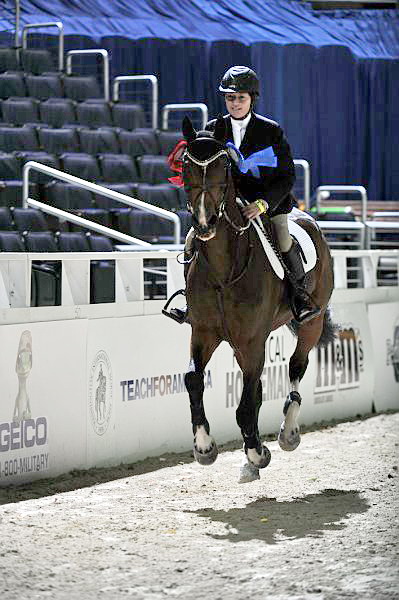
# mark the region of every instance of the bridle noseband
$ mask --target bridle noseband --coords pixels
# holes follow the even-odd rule
[[[192,162],[203,169],[202,180],[202,185],[185,185],[186,192],[193,189],[199,189],[201,193],[205,194],[215,187],[223,189],[223,195],[219,207],[218,220],[223,216],[231,227],[240,235],[250,227],[250,221],[247,225],[243,226],[236,225],[230,218],[227,213],[225,208],[226,194],[228,187],[228,179],[231,168],[231,159],[230,155],[226,149],[222,148],[213,155],[207,159],[201,160],[192,155],[188,149],[185,150],[183,157],[183,165],[186,165],[188,161]],[[225,182],[222,184],[207,184],[206,181],[207,166],[223,156],[226,157],[226,162],[224,167],[225,173]],[[190,202],[187,199],[187,210],[193,214],[193,208]]]

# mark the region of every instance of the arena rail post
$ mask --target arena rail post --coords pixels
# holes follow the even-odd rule
[[[80,178],[34,161],[28,161],[23,168],[23,207],[32,206],[48,212],[50,209],[55,212],[49,213],[75,223],[99,232],[124,242],[152,247],[150,243],[134,238],[84,219],[67,212],[29,198],[29,175],[31,170],[35,170],[54,178],[77,186],[92,192],[100,194],[132,207],[141,209],[158,216],[159,218],[172,221],[174,226],[174,243],[180,244],[181,232],[181,225],[179,216],[172,212],[146,203],[142,201]],[[79,223],[76,219],[80,219]]]
[[[338,185],[323,185],[316,188],[316,206],[317,212],[319,212],[323,195],[323,192],[350,193],[356,193],[360,194],[361,198],[361,220],[364,225],[367,219],[367,202],[368,204],[367,192],[364,186]]]
[[[303,159],[294,159],[294,166],[302,168],[303,172],[303,191],[304,195],[303,199],[306,210],[310,210],[310,166],[309,162]]]
[[[204,129],[208,121],[208,108],[206,104],[202,103],[175,103],[173,104],[168,104],[163,106],[161,113],[161,126],[163,130],[167,130],[169,127],[169,116],[170,112],[191,111],[199,111],[202,116],[202,129]]]
[[[27,48],[27,40],[28,30],[40,28],[56,27],[58,30],[58,67],[61,72],[64,67],[64,27],[62,21],[55,21],[53,22],[37,23],[29,24],[25,25],[22,30],[22,48],[25,49]]]
[[[103,49],[87,49],[85,50],[71,50],[67,52],[66,57],[66,74],[71,76],[72,72],[72,57],[79,55],[98,55],[102,57],[103,61],[103,80],[104,100],[108,102],[110,101],[110,93],[109,70],[109,54],[107,50]]]
[[[119,91],[121,83],[135,82],[140,81],[149,81],[152,87],[151,116],[151,121],[153,130],[158,128],[158,98],[159,94],[158,89],[158,78],[154,75],[137,75],[133,76],[119,76],[113,79],[113,89],[112,98],[114,102],[119,102]]]

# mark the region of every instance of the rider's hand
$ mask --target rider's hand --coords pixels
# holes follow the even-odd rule
[[[249,220],[255,218],[261,214],[267,211],[268,205],[266,201],[260,199],[245,206],[242,209],[244,216]],[[261,208],[263,204],[264,209]]]

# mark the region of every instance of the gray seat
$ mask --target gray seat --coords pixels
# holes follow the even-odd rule
[[[63,127],[66,124],[76,124],[76,116],[75,103],[73,100],[64,98],[49,98],[49,99],[40,103],[40,117],[42,122],[52,127],[59,128]]]
[[[56,70],[52,56],[48,50],[42,49],[20,49],[20,58],[22,69],[26,72],[36,75],[39,75],[47,72]]]
[[[99,156],[103,180],[112,183],[137,182],[139,179],[135,163],[130,156],[121,154],[103,154]]]
[[[167,183],[169,177],[173,175],[169,167],[166,156],[154,156],[149,155],[140,157],[139,168],[141,181],[152,184]]]
[[[113,126],[110,104],[104,101],[97,100],[93,101],[87,100],[88,101],[80,102],[77,106],[77,120],[83,127],[96,128],[107,126]]]
[[[17,158],[14,153],[6,153],[0,152],[0,180],[13,180],[20,179],[22,175],[22,172],[20,164]]]
[[[179,131],[159,131],[158,135],[160,147],[160,154],[168,156],[175,147],[177,143],[183,139],[182,133]]]
[[[27,126],[25,127],[0,127],[0,148],[5,152],[10,152],[22,150],[30,150],[34,151],[39,149],[38,140],[35,129]]]
[[[133,130],[137,128],[143,128],[145,125],[145,116],[143,107],[137,104],[130,104],[117,102],[112,105],[112,113],[114,125],[125,130]]]
[[[154,205],[164,209],[174,211],[178,206],[178,202],[177,193],[175,187],[168,183],[153,185],[145,183],[140,183],[137,187],[137,198],[152,205]]]
[[[66,183],[59,181],[53,180],[44,187],[43,193],[45,201],[54,206],[63,210],[68,210],[89,207],[93,205],[93,194],[87,190],[83,189],[72,184]]]
[[[59,74],[53,73],[55,74],[31,75],[26,75],[25,81],[28,92],[28,95],[41,100],[45,100],[54,97],[61,97],[63,93],[62,89],[61,78]]]
[[[105,129],[98,129],[94,130],[88,129],[81,129],[79,133],[82,151],[91,154],[114,153],[114,154],[119,153],[120,149],[118,139],[114,131]]]
[[[13,213],[13,217],[16,229],[21,232],[26,231],[47,231],[48,227],[47,226],[46,218],[42,212],[36,209],[30,208],[14,208]]]
[[[16,50],[13,48],[0,48],[0,73],[7,71],[14,71],[19,69],[19,64]]]
[[[80,149],[79,138],[76,130],[72,129],[64,129],[60,128],[56,129],[52,128],[38,128],[38,134],[40,145],[45,151],[54,154],[61,154],[67,152],[79,152]]]
[[[98,98],[101,96],[98,84],[94,77],[81,77],[71,75],[73,76],[66,76],[63,81],[65,97],[69,98],[78,102],[84,101],[90,98]]]
[[[21,169],[24,164],[29,161],[34,161],[56,169],[60,168],[59,160],[55,155],[49,154],[43,151],[37,151],[35,152],[27,151],[16,153],[21,165]],[[50,176],[48,175],[32,169],[30,172],[30,180],[36,183],[44,184],[48,182]]]
[[[24,245],[23,240],[18,232],[4,231],[6,232],[0,232],[0,251],[5,252],[25,252],[26,250]]]
[[[159,144],[155,130],[151,129],[138,129],[134,131],[120,131],[119,138],[122,152],[131,156],[136,157],[144,155],[156,155],[160,153],[160,149]]]
[[[13,125],[20,126],[30,123],[38,123],[40,120],[38,105],[38,101],[32,98],[22,97],[16,97],[3,100],[2,107],[3,120],[8,123]]]
[[[0,98],[5,99],[11,97],[22,96],[26,96],[26,87],[24,78],[22,73],[16,73],[8,72],[6,73],[0,74]]]
[[[11,213],[8,207],[0,207],[0,231],[13,230],[14,230],[14,228]]]
[[[84,153],[65,153],[60,156],[63,166],[63,167],[66,172],[81,178],[92,181],[100,180],[101,176],[98,163],[95,157]]]

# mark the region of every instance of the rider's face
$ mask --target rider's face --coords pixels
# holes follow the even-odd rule
[[[231,116],[237,119],[241,119],[245,117],[249,113],[251,106],[251,95],[247,92],[240,92],[238,93],[226,93],[225,98],[226,106],[228,111]]]

